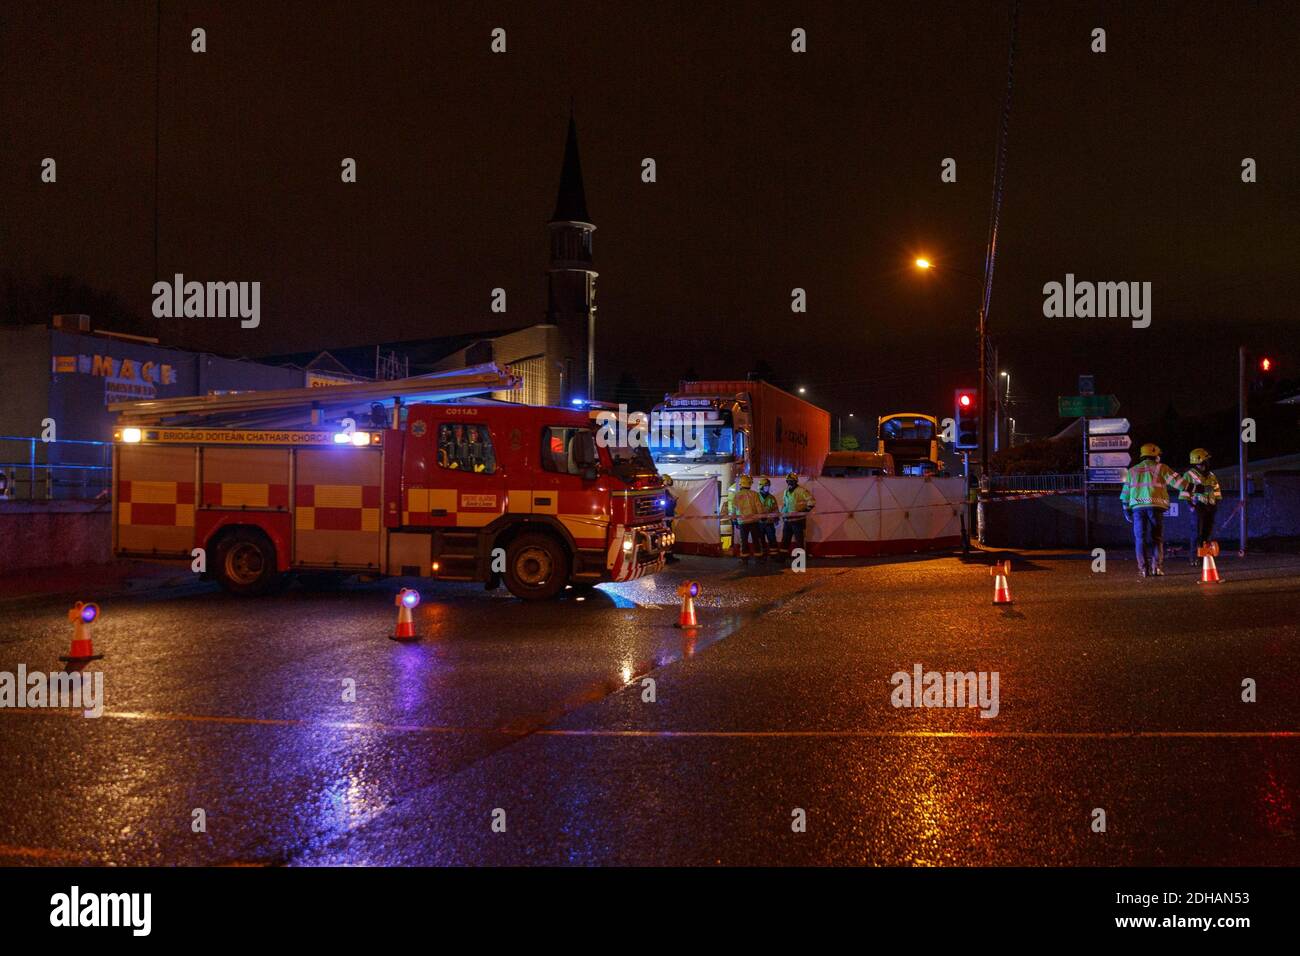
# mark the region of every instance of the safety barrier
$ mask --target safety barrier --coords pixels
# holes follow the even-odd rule
[[[961,544],[965,487],[962,478],[896,477],[855,477],[851,478],[816,478],[804,482],[816,499],[816,507],[808,519],[807,547],[810,554],[821,557],[853,557],[947,549]],[[708,480],[674,482],[673,492],[678,496],[674,551],[691,554],[721,554],[725,526],[718,513],[718,483]],[[773,488],[778,495],[783,489]]]

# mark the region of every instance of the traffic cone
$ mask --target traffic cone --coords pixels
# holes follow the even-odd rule
[[[990,567],[990,574],[995,577],[995,586],[993,600],[993,604],[1013,604],[1009,588],[1010,561],[999,562]]]
[[[677,593],[684,598],[678,622],[675,626],[682,628],[696,628],[698,624],[693,598],[699,595],[699,582],[691,581],[680,586]]]
[[[1197,549],[1202,558],[1202,575],[1198,583],[1204,584],[1209,583],[1219,583],[1221,579],[1218,573],[1214,558],[1220,551],[1218,541],[1211,541]]]
[[[68,611],[68,619],[74,623],[74,631],[69,654],[58,657],[60,661],[75,664],[81,664],[101,658],[105,655],[94,653],[90,624],[97,619],[99,612],[98,604],[78,602],[75,606]]]
[[[403,642],[413,641],[417,639],[411,610],[420,603],[420,596],[418,592],[412,589],[403,588],[395,598],[395,603],[398,608],[398,614],[395,633],[389,636],[391,640]]]

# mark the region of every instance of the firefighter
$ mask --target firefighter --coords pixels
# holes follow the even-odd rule
[[[1183,482],[1182,497],[1188,501],[1191,512],[1189,554],[1189,563],[1195,567],[1197,560],[1197,551],[1212,539],[1215,514],[1222,495],[1218,479],[1209,468],[1210,453],[1203,448],[1196,448],[1190,454],[1189,459],[1191,467],[1182,477]]]
[[[671,476],[665,474],[662,478],[665,507],[665,519],[669,527],[670,532],[675,536],[676,511],[678,500],[673,493],[673,480]],[[665,557],[666,563],[677,563],[679,559],[670,548]]]
[[[1161,449],[1153,443],[1141,445],[1139,463],[1127,469],[1120,494],[1125,519],[1133,524],[1135,547],[1139,577],[1163,576],[1163,517],[1169,505],[1168,485],[1181,492],[1184,486],[1183,477],[1160,461]]]
[[[763,553],[762,533],[759,516],[763,510],[761,498],[753,489],[753,480],[748,474],[739,478],[739,488],[732,497],[730,508],[733,526],[733,535],[738,534],[740,561],[747,564],[751,553],[760,558]]]
[[[719,505],[719,513],[729,518],[732,513],[732,505],[735,494],[738,488],[738,481],[734,480],[723,495]],[[738,530],[733,522],[731,528],[731,549],[733,553],[737,552],[739,547],[739,537]]]
[[[762,503],[762,511],[764,515],[760,522],[762,544],[767,557],[774,560],[778,557],[779,551],[776,528],[777,518],[780,508],[775,496],[770,493],[771,483],[769,477],[763,476],[758,479],[758,494]]]
[[[783,495],[782,510],[783,525],[781,543],[781,550],[784,555],[789,555],[793,544],[797,538],[797,547],[804,548],[806,541],[806,518],[815,506],[814,497],[808,490],[799,484],[799,476],[792,472],[786,478],[787,488]]]

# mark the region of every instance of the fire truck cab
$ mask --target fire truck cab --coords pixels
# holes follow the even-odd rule
[[[598,447],[595,426],[586,410],[505,404],[397,403],[386,426],[372,431],[352,428],[262,429],[218,427],[119,426],[114,449],[113,550],[118,556],[191,561],[202,548],[207,573],[235,594],[269,592],[286,573],[386,574],[503,584],[525,600],[554,598],[566,587],[629,580],[661,570],[672,539],[665,520],[663,487],[646,450]]]

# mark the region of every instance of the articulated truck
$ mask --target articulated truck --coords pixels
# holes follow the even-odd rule
[[[818,476],[831,444],[829,412],[762,380],[736,380],[732,381],[684,381],[651,411],[651,433],[658,441],[651,454],[660,473],[676,479],[716,478],[722,495],[741,474],[771,476],[778,489],[780,479],[791,471],[805,477]],[[676,426],[689,412],[694,428]],[[665,443],[664,435],[674,436]]]
[[[596,426],[586,409],[536,407],[480,400],[471,396],[518,386],[516,377],[490,366],[463,372],[394,381],[118,404],[113,461],[113,552],[120,557],[191,561],[202,555],[205,573],[236,594],[266,593],[288,572],[321,576],[352,574],[413,576],[506,585],[517,598],[552,599],[567,587],[630,580],[659,571],[674,540],[665,522],[663,485],[645,448],[599,447]]]

